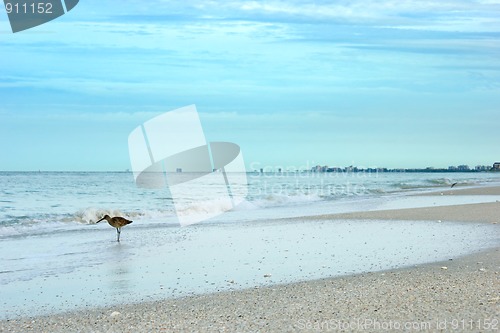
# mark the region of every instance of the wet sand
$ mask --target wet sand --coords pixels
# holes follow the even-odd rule
[[[11,332],[163,332],[278,332],[297,331],[301,332],[356,331],[376,332],[395,331],[492,332],[500,330],[500,246],[483,252],[434,263],[399,269],[266,287],[189,297],[106,308],[93,308],[83,311],[40,317],[19,319],[0,322],[0,331]],[[339,219],[382,219],[479,222],[488,224],[500,222],[500,203],[449,206],[329,215],[316,218],[330,220],[334,223]]]

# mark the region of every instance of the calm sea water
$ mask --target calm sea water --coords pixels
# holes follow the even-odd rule
[[[132,173],[51,172],[0,172],[0,238],[25,236],[61,230],[81,228],[96,221],[105,214],[126,216],[140,223],[157,223],[176,224],[177,222],[170,192],[166,189],[147,190],[136,187]],[[247,178],[249,183],[247,200],[234,209],[230,217],[233,222],[262,218],[271,219],[294,216],[311,215],[332,212],[328,203],[337,203],[343,201],[402,194],[412,191],[422,191],[449,187],[453,182],[458,182],[458,187],[465,185],[481,185],[500,181],[500,174],[495,173],[314,173],[262,174],[248,173]],[[195,205],[186,214],[194,214],[213,211],[224,211],[219,202],[215,201],[211,204],[200,206]],[[179,199],[189,203],[203,198],[203,191]],[[207,181],[206,188],[211,188],[211,184]]]

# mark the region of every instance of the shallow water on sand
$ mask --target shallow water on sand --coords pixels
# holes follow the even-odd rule
[[[464,223],[450,223],[399,221],[297,221],[246,222],[238,224],[214,223],[183,228],[159,224],[153,227],[131,225],[123,229],[121,244],[116,242],[114,229],[91,226],[83,231],[42,235],[0,242],[0,252],[4,253],[0,275],[0,312],[4,318],[64,311],[100,306],[114,306],[118,304],[290,282],[388,269],[453,258],[497,245],[500,238],[498,228],[492,225]]]

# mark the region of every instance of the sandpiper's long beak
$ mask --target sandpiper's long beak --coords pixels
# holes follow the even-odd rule
[[[104,220],[105,218],[103,216],[103,218],[96,222],[96,224]]]

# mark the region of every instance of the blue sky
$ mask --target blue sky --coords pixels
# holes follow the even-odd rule
[[[321,164],[334,166],[443,167],[459,164],[491,164],[500,158],[498,127],[500,116],[500,0],[454,1],[368,1],[119,1],[83,0],[70,12],[50,23],[12,35],[5,11],[0,12],[0,170],[124,170],[130,168],[127,144],[128,133],[145,121],[164,112],[190,104],[197,104],[208,141],[231,141],[241,145],[247,166],[295,166]]]

